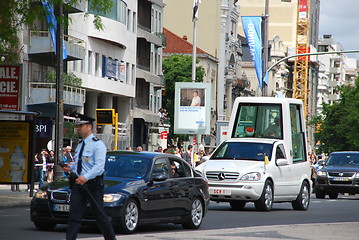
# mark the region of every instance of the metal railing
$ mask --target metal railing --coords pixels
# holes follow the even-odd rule
[[[63,38],[64,40],[67,44],[72,45],[79,47],[84,47],[82,48],[86,49],[86,42],[83,40],[69,35],[65,35],[64,33]],[[32,44],[32,38],[35,37],[44,37],[49,38],[50,36],[50,35],[49,31],[45,30],[45,31],[34,30],[30,30],[30,47]]]
[[[64,90],[64,94],[66,98],[65,100],[74,101],[79,101],[84,103],[85,102],[86,94],[86,90],[82,88],[66,85],[64,85],[63,88]],[[30,82],[30,88],[43,89],[50,89],[50,99],[56,99],[56,83],[36,82]],[[72,94],[67,94],[65,93],[74,93]]]

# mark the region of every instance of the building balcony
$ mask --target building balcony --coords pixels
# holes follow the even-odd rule
[[[33,61],[43,65],[54,66],[55,53],[53,43],[49,31],[30,31],[30,39],[28,53],[31,61]],[[68,56],[67,61],[82,60],[85,58],[86,43],[82,40],[68,35],[64,35],[64,46],[66,47],[66,51]]]
[[[30,82],[29,97],[27,104],[30,105],[56,105],[56,83],[32,82]],[[64,85],[63,97],[65,107],[83,107],[85,102],[86,92],[83,88]]]
[[[328,98],[330,102],[331,101],[338,101],[339,99],[339,94],[330,94]]]
[[[330,67],[329,72],[331,74],[339,74],[341,71],[342,70],[338,67]]]
[[[338,87],[339,86],[339,82],[337,81],[328,81],[329,88],[330,87]]]
[[[136,77],[136,78],[140,78],[145,80],[147,82],[152,83],[156,85],[159,85],[164,86],[164,80],[163,76],[155,75],[157,74],[152,73],[146,69],[145,68],[144,66],[138,65],[137,64]]]
[[[146,39],[146,41],[154,44],[158,46],[163,46],[163,41],[162,36],[161,38],[159,34],[155,34],[151,33],[151,30],[141,25],[138,25],[137,30],[137,37],[140,38]]]

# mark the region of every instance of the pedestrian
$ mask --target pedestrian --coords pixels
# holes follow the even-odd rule
[[[177,147],[175,147],[174,154],[176,156],[182,158],[182,156],[180,152],[180,149]]]
[[[193,151],[193,146],[191,145],[189,145],[187,149],[188,149],[183,155],[183,159],[188,162],[188,163],[192,165]]]
[[[74,160],[74,158],[72,152],[72,148],[71,146],[67,146],[66,149],[65,157],[67,160],[67,162],[73,162]]]
[[[42,167],[40,167],[39,185],[39,188],[43,186],[45,181],[46,181],[47,175],[47,164],[49,161],[49,155],[46,149],[42,149],[41,154],[39,156],[39,164],[42,164]]]
[[[162,146],[160,146],[157,148],[157,152],[162,153],[163,153],[163,149]]]
[[[106,158],[106,147],[104,143],[93,135],[93,123],[95,119],[77,113],[73,115],[77,118],[76,124],[78,133],[82,139],[76,149],[74,157],[75,163],[70,167],[63,167],[62,169],[66,172],[72,170],[77,172],[78,176],[74,183],[71,186],[72,190],[70,198],[70,210],[67,230],[66,235],[66,240],[73,240],[77,238],[78,231],[81,226],[81,222],[87,203],[89,202],[97,224],[103,235],[106,240],[111,240],[116,239],[114,231],[110,221],[107,215],[104,211],[103,201],[104,193],[104,185],[103,176]]]
[[[128,151],[133,151],[132,147],[129,146],[124,149]]]
[[[142,146],[137,146],[137,148],[136,148],[138,152],[142,152],[143,150]]]

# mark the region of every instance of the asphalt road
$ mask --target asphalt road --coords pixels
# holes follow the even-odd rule
[[[203,230],[218,229],[218,232],[224,231],[220,229],[228,229],[245,227],[278,225],[301,224],[336,223],[352,222],[355,223],[359,222],[359,195],[355,196],[340,196],[335,200],[328,199],[320,200],[312,198],[309,210],[305,212],[292,210],[291,205],[287,203],[275,204],[271,212],[257,212],[252,204],[248,204],[243,211],[232,211],[228,203],[221,203],[219,204],[212,202],[209,210],[199,231]],[[66,229],[66,225],[58,225],[53,231],[45,232],[36,230],[36,229],[30,220],[28,207],[16,208],[0,209],[0,239],[64,239]],[[160,225],[154,225],[144,226],[139,229],[137,235],[149,234],[154,237],[159,233],[172,233],[184,231],[180,225],[162,224]],[[80,232],[79,238],[94,238],[101,237],[99,231],[95,228],[83,227]],[[117,235],[121,238],[126,238],[122,235]],[[194,231],[190,234],[195,235],[196,231]],[[330,224],[326,227],[330,229]],[[353,236],[354,240],[358,236]]]

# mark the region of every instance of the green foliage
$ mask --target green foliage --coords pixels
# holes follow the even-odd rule
[[[68,73],[64,73],[63,76],[64,81],[64,85],[67,85],[77,87],[81,87],[82,83],[82,79],[78,77],[72,72]],[[56,73],[53,71],[49,71],[46,73],[45,80],[47,82],[52,83],[56,83]]]
[[[358,136],[359,128],[359,79],[357,79],[354,86],[346,86],[340,87],[340,100],[330,105],[327,104],[323,105],[323,115],[315,118],[312,122],[312,124],[319,125],[320,130],[315,134],[316,140],[320,142],[319,152],[329,153],[335,151],[342,151],[359,150],[359,140]]]
[[[66,121],[64,121],[64,128],[63,126],[64,132],[64,138],[72,139],[76,139],[77,137],[77,133],[76,135],[74,130],[75,128],[75,123]]]
[[[174,115],[174,108],[175,86],[176,82],[192,82],[192,57],[190,56],[177,55],[173,55],[168,58],[163,60],[163,66],[162,66],[165,79],[165,94],[163,97],[163,106],[167,111],[169,115],[171,128],[170,131],[170,137],[173,137]],[[196,66],[196,82],[202,82],[205,72],[203,66]],[[200,61],[197,59],[197,64]]]

